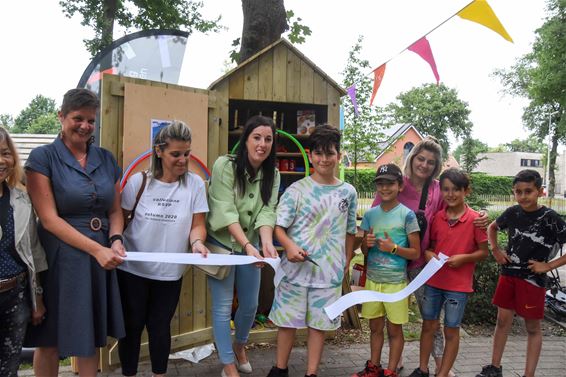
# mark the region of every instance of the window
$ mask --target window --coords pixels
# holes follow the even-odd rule
[[[521,159],[520,167],[521,166],[528,166],[528,160],[526,159]]]
[[[540,167],[541,165],[541,161],[539,160],[530,160],[530,166],[533,167]]]
[[[403,160],[407,160],[406,159],[411,150],[413,149],[414,145],[412,142],[408,142],[404,144],[403,151]]]

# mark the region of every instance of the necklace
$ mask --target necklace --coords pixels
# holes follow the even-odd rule
[[[85,153],[83,157],[79,159],[76,160],[79,162],[80,162],[84,160],[87,156],[87,153]]]

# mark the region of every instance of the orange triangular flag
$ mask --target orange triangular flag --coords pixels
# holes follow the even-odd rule
[[[494,31],[499,34],[505,39],[511,42],[514,42],[503,26],[486,0],[475,0],[459,12],[456,14],[460,17],[480,24]]]
[[[387,63],[384,63],[373,71],[374,73],[374,81],[372,95],[370,101],[370,106],[372,106],[375,97],[378,90],[380,86],[385,72],[386,64]]]

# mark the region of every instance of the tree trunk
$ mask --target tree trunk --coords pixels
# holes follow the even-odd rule
[[[550,153],[549,170],[549,184],[547,188],[548,192],[548,197],[552,199],[555,194],[555,171],[557,155],[558,137],[555,132],[551,139],[552,145]]]
[[[106,47],[110,45],[113,41],[113,30],[114,22],[116,15],[118,4],[118,0],[104,0],[103,4],[104,18],[103,25],[101,33],[101,40],[102,44],[100,47],[99,51],[101,51]]]
[[[244,61],[260,50],[279,39],[284,32],[289,28],[286,19],[286,13],[284,5],[284,0],[242,0],[243,16],[244,20],[241,41],[241,47],[239,53],[238,64]]]

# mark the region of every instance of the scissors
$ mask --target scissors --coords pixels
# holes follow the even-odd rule
[[[303,255],[304,260],[309,262],[319,267],[320,267],[317,262],[316,262],[308,255]]]

